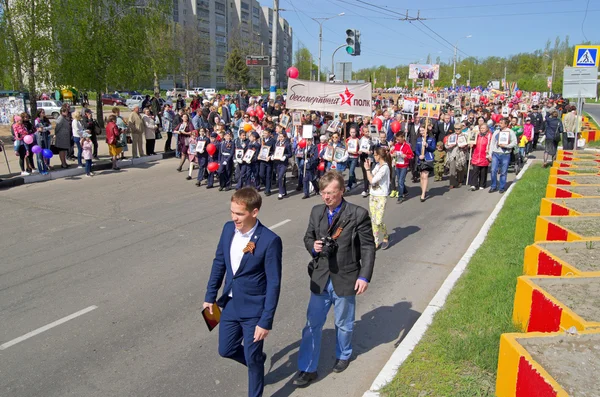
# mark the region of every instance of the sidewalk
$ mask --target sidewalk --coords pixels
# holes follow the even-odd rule
[[[77,161],[66,160],[70,167],[67,169],[61,169],[58,155],[54,155],[49,164],[55,168],[46,175],[42,175],[38,173],[23,177],[20,175],[19,158],[14,155],[13,146],[5,144],[6,155],[12,172],[9,175],[4,154],[0,154],[0,189],[13,187],[28,183],[33,183],[85,174],[85,168],[77,168]],[[131,154],[131,145],[128,145],[129,151],[125,153],[127,160],[118,160],[118,167],[123,168],[130,167],[150,162],[175,157],[175,151],[167,152],[157,151],[156,155],[143,157],[132,159]],[[108,153],[108,146],[104,141],[104,136],[98,137],[99,142],[98,153],[99,160],[93,160],[93,171],[107,170],[112,167],[111,159]],[[157,148],[164,148],[165,139],[157,140]],[[171,146],[174,147],[173,141]]]

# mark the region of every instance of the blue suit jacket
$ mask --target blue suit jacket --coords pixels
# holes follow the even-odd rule
[[[223,289],[223,294],[217,303],[220,307],[227,301],[229,293],[233,292],[232,299],[238,318],[259,318],[257,325],[268,330],[272,329],[273,320],[279,299],[282,267],[282,239],[259,222],[255,232],[250,241],[254,242],[256,246],[252,254],[248,252],[243,255],[240,266],[235,275],[233,275],[230,257],[230,250],[235,230],[235,224],[231,221],[225,224],[218,244],[204,302],[216,302],[217,294],[225,276],[225,285]]]

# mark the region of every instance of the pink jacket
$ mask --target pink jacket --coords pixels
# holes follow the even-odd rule
[[[523,124],[524,132],[523,134],[527,137],[528,141],[531,141],[533,138],[534,133],[533,128],[534,128],[533,124],[529,123],[531,124]]]
[[[487,154],[489,143],[490,145],[492,135],[490,131],[485,135],[478,134],[477,137],[476,143],[473,149],[472,158],[471,163],[476,166],[480,166],[484,167],[489,166],[489,162],[487,158]]]
[[[92,160],[92,151],[93,145],[91,141],[92,140],[85,140],[82,144],[82,153],[83,159],[88,160]]]

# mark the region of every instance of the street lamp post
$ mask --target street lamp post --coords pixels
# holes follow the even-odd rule
[[[457,51],[457,46],[460,39],[465,38],[471,38],[472,36],[473,35],[468,35],[457,39],[457,40],[454,47],[454,52],[453,69],[452,84],[453,90],[456,86],[456,71]]]
[[[330,17],[310,18],[312,19],[319,24],[319,51],[318,68],[318,72],[317,81],[320,81],[321,60],[322,54],[322,25],[325,21],[341,16],[345,15],[345,13],[343,12],[337,15]]]

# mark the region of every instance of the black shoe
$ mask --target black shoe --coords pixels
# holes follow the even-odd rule
[[[305,195],[301,198],[304,199],[308,199],[311,197],[307,195]]]
[[[490,188],[489,193],[493,193],[497,191],[498,190],[494,188]]]
[[[219,187],[218,191],[219,189],[219,191],[223,191],[224,188],[223,187]]]
[[[302,191],[302,187],[300,186],[296,188],[295,191]]]
[[[404,202],[406,200],[402,197],[400,197],[399,199],[398,197],[397,203],[400,204]]]
[[[344,371],[348,367],[350,360],[345,360],[337,359],[333,368],[333,372],[340,373]]]
[[[271,192],[269,191],[265,191],[265,196],[270,196],[271,194]]]
[[[299,387],[304,387],[308,386],[311,382],[317,379],[318,375],[317,371],[313,372],[307,372],[301,371],[303,372],[300,372],[297,378],[293,380],[293,385]]]
[[[505,190],[501,190],[503,189],[499,190],[500,195],[501,194],[505,193]]]
[[[188,175],[186,178],[186,180],[191,180],[192,178],[192,177]]]
[[[226,187],[225,189],[224,187],[224,191],[229,191],[232,189],[230,187]]]
[[[182,168],[180,167],[178,168],[177,169],[178,172],[182,172]]]
[[[201,186],[201,181],[197,181],[195,184],[195,186],[201,187],[199,186]]]
[[[214,188],[215,187],[211,185],[211,186],[206,185],[208,186],[205,188],[210,189]]]

